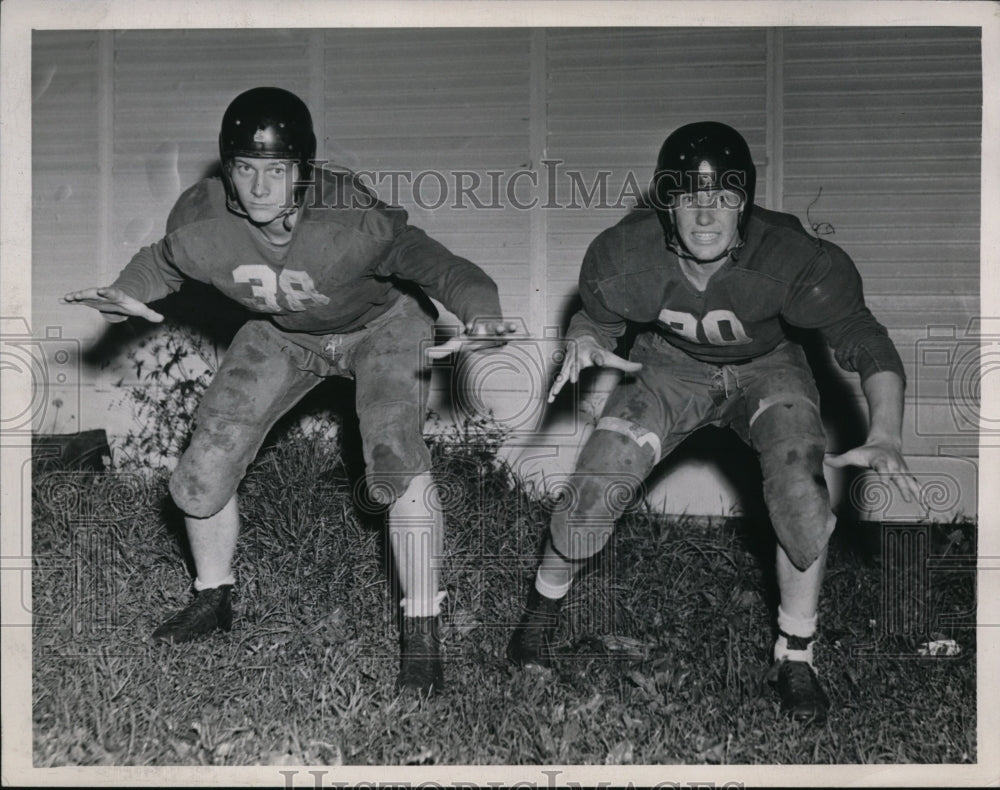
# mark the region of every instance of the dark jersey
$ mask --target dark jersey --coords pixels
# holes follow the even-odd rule
[[[351,173],[323,171],[308,189],[289,243],[280,247],[268,244],[249,222],[228,209],[224,186],[218,178],[202,180],[180,196],[168,219],[166,236],[160,241],[138,251],[113,284],[143,303],[153,301],[179,289],[186,277],[207,283],[254,312],[272,314],[274,323],[287,330],[320,334],[353,332],[390,308],[401,295],[396,280],[413,282],[467,323],[477,317],[499,317],[501,312],[495,284],[478,266],[456,255],[408,223],[405,210],[380,203]]]
[[[880,370],[891,370],[903,377],[902,362],[884,327],[875,319],[864,303],[861,279],[851,259],[837,246],[809,235],[794,216],[754,207],[747,227],[746,242],[709,280],[703,292],[698,290],[683,273],[676,255],[667,250],[659,221],[652,210],[637,210],[598,236],[587,250],[580,277],[580,294],[583,307],[571,320],[569,337],[592,336],[605,348],[613,349],[629,321],[641,325],[640,330],[660,332],[667,341],[698,360],[720,365],[737,363],[766,354],[787,338],[783,324],[818,330],[833,349],[838,363],[846,369],[859,372],[863,379]]]

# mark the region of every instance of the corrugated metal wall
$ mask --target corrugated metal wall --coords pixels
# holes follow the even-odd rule
[[[33,296],[31,334],[43,340],[45,375],[32,377],[32,382],[45,381],[46,387],[36,387],[26,408],[34,431],[71,432],[101,424],[103,415],[90,412],[84,396],[94,385],[95,371],[80,364],[85,351],[99,337],[94,319],[75,315],[56,301],[66,288],[82,287],[104,277],[100,262],[106,251],[103,234],[109,191],[110,168],[98,118],[107,107],[98,76],[107,55],[98,32],[36,32],[33,36],[32,63],[32,288]]]
[[[875,314],[888,326],[906,365],[909,379],[906,446],[909,453],[935,455],[941,452],[975,456],[977,439],[972,424],[956,424],[948,382],[959,372],[935,360],[933,352],[954,331],[960,338],[979,311],[980,133],[982,96],[979,31],[954,28],[893,30],[839,29],[782,31],[783,157],[783,208],[805,219],[808,206],[810,219],[835,231],[826,237],[851,253],[864,277],[867,302]],[[978,357],[964,374],[978,377]],[[859,389],[853,378],[848,381],[857,398]]]
[[[91,347],[105,329],[99,317],[57,306],[56,297],[67,289],[108,281],[138,246],[158,238],[175,195],[215,166],[217,128],[223,107],[237,92],[260,83],[286,86],[310,101],[321,137],[320,153],[346,166],[367,171],[379,194],[410,209],[413,220],[456,251],[482,264],[499,282],[505,312],[523,319],[532,332],[566,323],[585,246],[598,231],[617,222],[648,182],[658,147],[671,128],[695,118],[729,121],[745,133],[759,168],[758,201],[808,218],[856,258],[871,304],[900,347],[910,375],[906,447],[911,454],[975,456],[970,423],[956,424],[950,365],[925,352],[963,332],[978,312],[981,65],[979,30],[958,28],[502,29],[80,31],[35,31],[33,43],[34,328],[55,325],[84,351],[83,394],[75,413],[72,379],[63,388],[65,407],[38,417],[39,430],[68,430],[102,426],[121,431],[128,414],[109,407],[121,398],[114,384],[129,372],[117,354],[96,355]],[[845,393],[859,397],[854,377],[843,377]],[[718,512],[718,493],[706,491],[712,512]],[[131,329],[113,335],[127,343]]]
[[[459,254],[469,257],[487,269],[499,285],[502,303],[523,316],[528,299],[530,244],[529,212],[517,210],[494,188],[505,184],[503,177],[490,177],[491,172],[508,175],[528,166],[531,62],[529,31],[500,29],[480,29],[323,31],[322,40],[323,110],[321,118],[326,154],[355,170],[370,172],[366,177],[381,197],[407,207],[413,223],[422,227]]]

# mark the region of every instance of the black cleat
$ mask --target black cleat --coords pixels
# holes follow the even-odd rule
[[[443,668],[440,653],[440,616],[418,617],[407,617],[402,617],[400,668],[396,686],[401,690],[415,692],[429,696],[444,690]]]
[[[178,643],[188,642],[202,638],[217,630],[229,631],[232,626],[231,585],[223,585],[219,587],[196,591],[192,602],[156,629],[152,635],[152,640]]]
[[[533,585],[529,593],[525,611],[509,642],[507,653],[509,661],[520,666],[548,669],[553,667],[554,659],[551,645],[557,628],[564,599],[551,599],[541,595]]]
[[[773,665],[768,674],[768,681],[776,687],[781,700],[781,708],[794,722],[823,724],[826,720],[830,702],[819,681],[815,670],[807,662],[783,659]]]

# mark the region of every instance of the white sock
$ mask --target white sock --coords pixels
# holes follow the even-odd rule
[[[546,598],[557,600],[564,598],[568,593],[573,583],[576,571],[582,563],[570,560],[560,554],[554,549],[551,536],[547,539],[541,562],[536,573],[535,584],[536,591]]]
[[[543,596],[547,598],[556,600],[564,598],[568,593],[572,585],[572,574],[566,574],[567,580],[554,583],[545,579],[540,568],[535,580],[535,589]]]
[[[227,585],[231,586],[235,584],[235,577],[231,573],[219,580],[206,583],[197,578],[194,580],[193,585],[194,589],[198,592]]]
[[[430,599],[410,598],[404,598],[400,600],[400,605],[403,610],[404,616],[411,617],[432,617],[440,614],[442,604],[447,595],[447,591],[440,591]]]

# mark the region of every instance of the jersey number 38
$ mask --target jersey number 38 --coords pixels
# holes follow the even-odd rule
[[[327,305],[330,299],[316,290],[312,279],[307,272],[283,269],[279,275],[267,266],[259,264],[244,264],[235,268],[232,273],[235,283],[248,283],[251,288],[252,297],[245,299],[251,306],[260,311],[274,313],[280,313],[288,310],[299,312],[316,305]],[[287,304],[287,308],[279,304],[278,298],[279,289]]]

